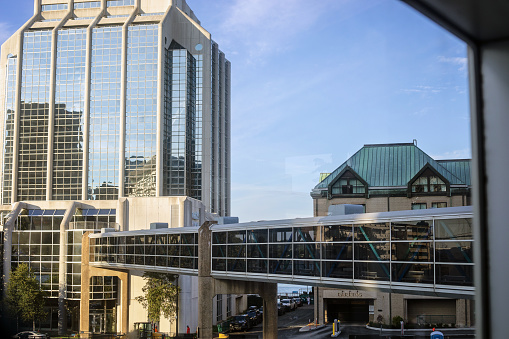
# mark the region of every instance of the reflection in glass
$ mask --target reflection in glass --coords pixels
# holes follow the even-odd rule
[[[91,90],[90,95],[90,128],[88,194],[90,200],[114,200],[118,198],[119,135],[120,117],[120,83],[122,34],[121,27],[98,27],[93,29],[92,38]]]
[[[368,224],[354,225],[355,241],[387,241],[390,237],[390,230],[389,223],[376,223],[372,224]]]
[[[308,261],[294,260],[293,263],[293,274],[295,275],[308,276],[315,276],[320,277],[321,272],[320,271],[320,265],[318,261]]]
[[[279,228],[275,229],[270,229],[269,232],[269,236],[270,242],[291,242],[292,240],[292,228]]]
[[[330,242],[341,241],[350,241],[352,236],[352,225],[333,225],[329,226],[324,226],[324,241]]]
[[[2,200],[3,204],[11,204],[12,184],[12,172],[13,156],[14,134],[15,102],[17,65],[17,58],[13,56],[9,56],[7,60],[5,102],[5,118],[4,123],[5,133],[4,138],[3,167]]]
[[[416,261],[433,262],[433,251],[431,242],[392,242],[392,261]]]
[[[460,239],[473,239],[472,226],[472,219],[444,219],[446,220],[435,219],[435,233],[436,231],[435,240]]]
[[[390,252],[389,243],[354,243],[354,256],[355,260],[372,260],[385,261],[389,261]]]
[[[390,273],[389,264],[387,263],[360,262],[359,262],[355,262],[354,269],[354,278],[364,280],[372,280],[389,281],[390,277]]]
[[[462,263],[473,263],[473,242],[462,241],[452,242],[443,242],[439,241],[441,242],[436,242],[436,262]]]
[[[163,180],[166,195],[175,196],[189,195],[195,199],[196,192],[188,191],[193,181],[193,171],[195,159],[195,150],[196,98],[196,59],[180,45],[173,41],[165,54],[165,80],[163,150]]]
[[[324,259],[343,260],[352,260],[352,243],[335,243],[333,244],[323,244],[322,250]]]
[[[317,241],[320,239],[319,234],[320,227],[316,226],[312,227],[295,227],[294,230],[294,241],[297,242],[310,242]]]
[[[455,265],[439,264],[435,264],[436,276],[436,283],[439,284],[450,285],[454,285],[473,286],[473,265]]]
[[[245,258],[246,256],[246,249],[245,245],[228,245],[228,249],[227,247],[228,253],[228,257],[231,258]]]
[[[429,284],[433,284],[434,280],[433,265],[431,264],[419,264],[401,263],[392,264],[393,282],[405,282],[412,283]]]
[[[156,148],[157,102],[156,98],[157,88],[157,54],[158,30],[157,25],[139,25],[135,26],[129,26],[128,33],[127,62],[126,128],[125,145],[125,196],[131,197],[144,196],[155,196],[156,176]]]
[[[268,230],[266,229],[263,229],[259,230],[248,230],[247,232],[248,238],[248,242],[251,243],[266,243],[268,239]]]
[[[83,116],[84,108],[85,67],[86,51],[86,29],[67,29],[58,31],[55,96],[54,141],[53,170],[53,200],[81,200],[82,196],[83,141],[84,120]]]
[[[247,245],[247,257],[250,258],[267,258],[267,249],[268,245],[264,244],[259,244],[255,245]]]
[[[228,242],[229,244],[236,243],[245,243],[246,241],[246,231],[242,230],[243,231],[232,231],[228,232]]]
[[[247,260],[247,272],[256,273],[267,273],[268,271],[268,264],[267,260]]]
[[[293,258],[296,259],[320,259],[320,245],[318,244],[294,244],[293,251]]]
[[[272,258],[292,258],[292,245],[290,244],[270,244],[269,247],[269,257]]]
[[[291,275],[292,273],[292,261],[290,260],[270,260],[269,263],[269,274],[278,274]]]
[[[49,93],[51,58],[51,31],[29,31],[24,33],[23,46],[22,80],[21,95],[21,106],[19,126],[18,183],[18,200],[46,200],[47,146],[49,111]]]
[[[323,273],[323,277],[335,278],[353,279],[353,262],[326,261],[322,261]]]
[[[245,272],[246,270],[246,259],[228,259],[227,263],[228,269],[228,271],[239,272]]]
[[[431,240],[433,236],[432,227],[434,223],[430,220],[423,220],[419,221],[393,222],[391,223],[392,229],[392,240]]]

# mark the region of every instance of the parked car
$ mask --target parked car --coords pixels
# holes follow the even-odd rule
[[[13,336],[13,338],[18,339],[45,339],[49,337],[45,334],[37,332],[31,331],[25,331],[23,332],[17,333],[17,334]]]
[[[286,313],[285,307],[281,304],[282,303],[278,301],[277,305],[278,309],[278,316],[280,316],[284,314],[285,313]]]
[[[296,309],[297,307],[295,303],[292,299],[282,299],[281,304],[289,310],[292,311]]]
[[[233,331],[245,331],[250,329],[249,318],[247,315],[237,315],[232,318],[230,322],[230,330]]]
[[[255,326],[260,322],[259,319],[258,313],[254,310],[248,310],[246,313],[247,316],[248,314],[250,325],[250,327],[254,327]]]
[[[298,298],[293,298],[293,300],[295,303],[297,307],[301,307],[303,305],[302,301],[300,297],[296,297]]]

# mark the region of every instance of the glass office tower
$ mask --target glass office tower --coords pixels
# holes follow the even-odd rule
[[[35,0],[35,15],[3,45],[0,65],[2,70],[0,106],[3,112],[1,198],[4,205],[20,201],[67,200],[113,200],[124,197],[189,196],[200,200],[215,213],[229,216],[230,194],[230,64],[184,1],[154,0],[91,1],[83,0],[67,1],[57,4],[53,1]]]
[[[0,60],[0,151],[1,158],[0,191],[2,220],[13,219],[5,229],[4,274],[21,262],[28,262],[53,300],[50,327],[62,327],[61,313],[65,302],[80,300],[79,274],[82,233],[103,228],[127,229],[135,223],[124,220],[129,213],[117,210],[124,200],[138,197],[157,198],[185,196],[200,200],[208,211],[223,216],[230,215],[230,64],[184,0],[34,0],[34,15],[2,45]],[[92,283],[95,292],[91,299],[102,301],[101,307],[113,313],[117,287],[114,279],[96,279]],[[171,220],[155,220],[184,227],[178,216],[179,207],[171,205]],[[113,325],[99,314],[96,331],[105,331]],[[72,202],[87,204],[77,208],[69,207]],[[73,218],[63,222],[68,211]],[[134,227],[150,227],[138,224]]]

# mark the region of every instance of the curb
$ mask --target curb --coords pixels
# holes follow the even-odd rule
[[[435,330],[442,331],[468,331],[470,330],[475,331],[476,327],[469,327],[465,328],[435,328]],[[431,328],[413,329],[409,329],[405,328],[404,331],[407,332],[415,332],[430,331],[434,330]],[[382,328],[382,332],[399,332],[402,330],[400,329],[390,329]],[[366,328],[372,330],[376,331],[380,331],[380,328],[373,327],[366,325]]]

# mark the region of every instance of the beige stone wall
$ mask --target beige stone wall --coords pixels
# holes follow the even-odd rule
[[[410,210],[413,203],[426,203],[427,208],[432,208],[432,203],[445,202],[449,208],[450,207],[467,206],[468,200],[465,196],[416,196],[412,197],[383,197],[361,198],[335,198],[331,199],[323,198],[313,199],[314,211],[314,216],[327,216],[329,206],[340,204],[357,204],[366,205],[366,213],[379,212]]]

